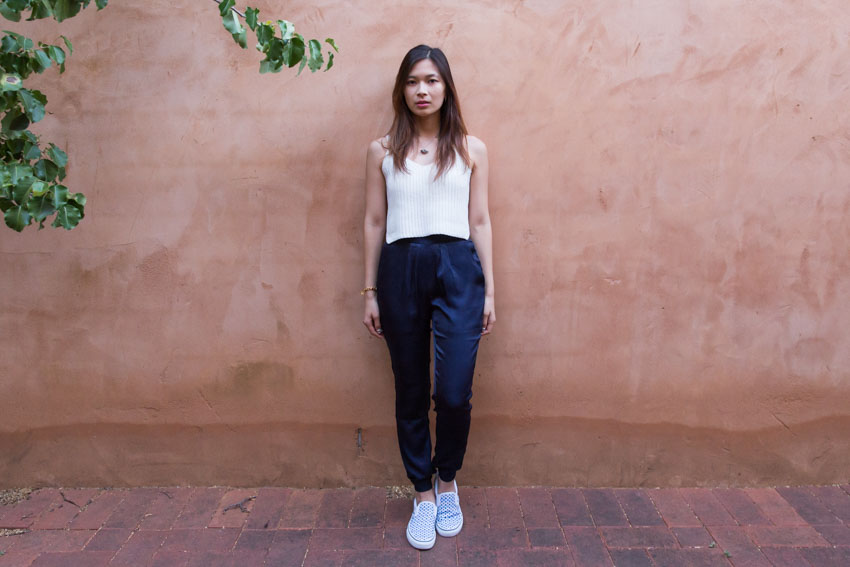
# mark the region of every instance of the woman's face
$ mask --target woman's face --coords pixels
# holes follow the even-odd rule
[[[405,84],[404,95],[407,106],[415,116],[424,117],[439,111],[443,104],[445,96],[445,84],[436,66],[432,60],[427,58],[419,61],[412,67]]]

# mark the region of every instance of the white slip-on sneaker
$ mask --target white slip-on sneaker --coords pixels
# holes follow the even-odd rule
[[[463,524],[463,515],[460,506],[456,482],[454,481],[455,492],[448,492],[440,493],[438,487],[441,481],[438,481],[435,486],[437,505],[436,530],[442,537],[452,537],[456,535],[461,531]]]
[[[437,508],[434,503],[426,501],[417,503],[414,497],[413,506],[413,512],[408,524],[406,532],[408,541],[414,548],[422,550],[432,549],[436,541],[436,536],[435,527],[437,512]]]

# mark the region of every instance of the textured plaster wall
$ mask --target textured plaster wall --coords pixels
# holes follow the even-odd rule
[[[50,97],[50,114],[37,128],[70,154],[68,185],[88,195],[87,217],[75,231],[0,231],[0,485],[270,484],[323,486],[403,483],[405,478],[395,444],[392,379],[385,345],[367,336],[361,320],[363,180],[366,144],[390,125],[389,91],[402,54],[420,41],[442,46],[451,60],[469,128],[490,147],[498,327],[482,344],[474,391],[473,430],[461,481],[481,484],[682,485],[847,482],[850,465],[850,258],[850,13],[844,0],[610,1],[259,2],[263,16],[290,18],[307,37],[334,37],[344,50],[329,73],[258,75],[258,53],[239,50],[222,28],[211,1],[116,2],[99,14],[92,9],[65,24],[5,25],[49,42],[64,32],[77,47],[61,80],[53,70],[32,81]]]

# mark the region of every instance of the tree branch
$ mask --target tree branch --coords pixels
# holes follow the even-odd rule
[[[246,18],[245,14],[244,14],[236,9],[234,6],[231,10],[244,19]],[[221,0],[212,0],[218,4],[221,4]]]

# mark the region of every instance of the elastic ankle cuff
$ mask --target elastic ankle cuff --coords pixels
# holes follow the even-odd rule
[[[432,489],[433,487],[431,478],[420,480],[414,482],[414,490],[418,492],[426,492]]]
[[[453,482],[456,476],[456,471],[447,471],[439,470],[438,474],[440,481],[445,483],[449,483]]]

